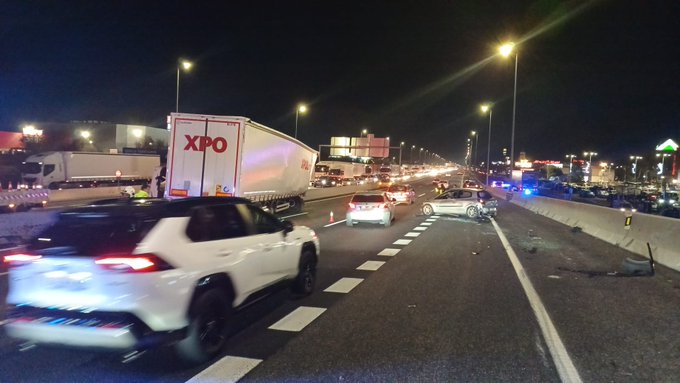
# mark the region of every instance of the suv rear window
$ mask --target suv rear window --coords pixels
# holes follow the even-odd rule
[[[35,250],[56,247],[72,247],[76,249],[79,256],[97,256],[105,253],[116,252],[131,252],[156,223],[157,219],[134,216],[113,216],[103,213],[88,213],[84,214],[62,214],[56,222],[38,235],[30,244],[30,248]]]
[[[381,203],[385,202],[383,196],[381,195],[354,195],[351,201],[357,203],[355,202],[363,203],[370,202]]]

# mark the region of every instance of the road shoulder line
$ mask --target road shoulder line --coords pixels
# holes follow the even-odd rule
[[[505,249],[533,310],[562,382],[577,383],[583,382],[567,351],[548,313],[539,296],[528,277],[516,254],[494,218],[490,218],[492,223]]]

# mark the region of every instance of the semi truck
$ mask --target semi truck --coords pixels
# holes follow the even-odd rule
[[[32,188],[64,189],[89,187],[106,185],[113,186],[138,184],[150,181],[156,167],[160,166],[160,159],[159,155],[135,154],[119,154],[92,152],[54,151],[29,156],[21,165],[21,177],[25,187]]]
[[[213,196],[222,197],[233,196],[247,198],[273,213],[287,210],[302,210],[304,197],[309,185],[318,153],[300,141],[245,117],[237,116],[223,116],[177,113],[171,113],[170,118],[172,132],[169,148],[165,194],[168,199],[195,196]]]

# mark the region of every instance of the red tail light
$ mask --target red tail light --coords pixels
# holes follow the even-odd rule
[[[383,203],[379,205],[379,208],[384,208],[388,205],[384,203]]]
[[[356,206],[354,203],[350,202],[349,205],[349,207],[353,209],[357,207]]]
[[[7,264],[11,267],[15,267],[31,263],[42,258],[42,256],[38,254],[28,253],[19,253],[17,254],[13,254],[7,255],[3,257],[3,262]]]
[[[173,269],[172,266],[154,254],[148,253],[135,255],[127,254],[107,254],[100,257],[95,260],[95,263],[107,270],[124,273],[131,273],[152,272]]]

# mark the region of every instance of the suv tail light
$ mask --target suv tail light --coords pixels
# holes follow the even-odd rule
[[[123,273],[137,273],[161,271],[173,269],[173,267],[156,255],[151,253],[144,254],[138,254],[134,255],[130,254],[108,254],[101,256],[95,260],[96,264],[107,270]]]
[[[3,257],[3,262],[7,264],[10,267],[16,267],[31,263],[42,258],[42,256],[38,254],[26,252],[24,253],[20,253],[7,255]]]
[[[349,207],[353,209],[356,208],[356,204],[355,204],[351,202],[349,203]]]

